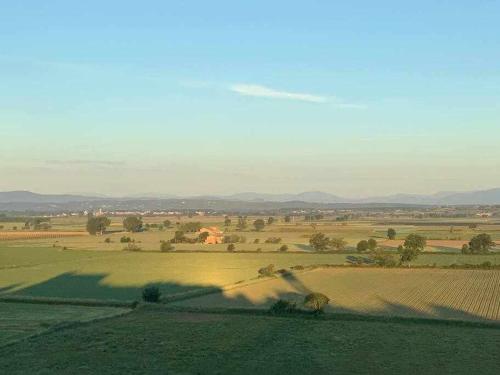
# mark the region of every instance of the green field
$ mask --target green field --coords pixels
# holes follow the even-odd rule
[[[4,303],[0,302],[0,347],[8,343],[36,334],[68,324],[78,322],[86,322],[101,318],[110,317],[124,313],[130,310],[124,308],[102,307],[71,306],[65,305],[51,305],[20,303]]]
[[[239,315],[171,313],[156,309],[140,309],[124,316],[55,332],[0,349],[0,365],[3,372],[10,374],[38,373],[57,374],[77,373],[136,374],[166,373],[185,374],[309,374],[467,374],[496,374],[500,372],[497,349],[500,338],[500,330],[492,328],[479,328],[436,324],[348,321]]]
[[[255,278],[259,268],[272,264],[277,268],[286,268],[297,265],[332,264],[345,264],[346,254],[296,253],[182,253],[104,251],[62,250],[58,248],[22,247],[10,243],[0,248],[0,294],[13,293],[31,296],[77,298],[131,300],[138,300],[142,289],[146,284],[154,283],[160,286],[164,294],[182,293],[190,290],[211,287],[219,287]],[[481,263],[487,260],[495,264],[500,264],[500,255],[476,255],[422,254],[414,264],[419,265],[442,265],[470,263]]]

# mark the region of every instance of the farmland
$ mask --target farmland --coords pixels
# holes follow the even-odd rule
[[[328,374],[341,367],[347,373],[410,373],[417,367],[422,371],[444,368],[455,373],[488,373],[499,365],[493,353],[478,348],[498,345],[500,314],[500,269],[500,254],[498,246],[487,254],[461,254],[460,247],[478,233],[487,233],[499,241],[500,223],[481,219],[472,227],[457,220],[453,225],[430,221],[407,224],[385,223],[370,219],[340,223],[328,218],[312,223],[299,219],[287,224],[280,218],[259,232],[250,225],[258,216],[248,218],[249,226],[241,231],[233,223],[226,227],[222,216],[192,218],[144,217],[148,230],[133,233],[124,231],[121,217],[111,217],[111,224],[103,235],[90,235],[85,231],[86,217],[51,218],[51,231],[13,230],[10,223],[3,228],[0,245],[0,366],[9,373],[24,373],[33,368],[49,373],[64,373],[67,368],[88,373],[158,372],[189,373],[235,373],[243,367],[250,373],[281,373],[285,366],[290,373],[302,373],[317,370]],[[356,243],[363,239],[376,238],[380,250],[397,258],[396,249],[411,232],[428,237],[427,248],[407,267],[386,268],[371,266],[352,266],[347,258],[354,256],[370,257],[369,253],[356,253]],[[170,240],[182,224],[199,220],[203,226],[218,226],[228,235],[244,236],[246,241],[236,243],[235,251],[228,252],[226,244],[174,243],[174,250],[160,252],[160,242]],[[296,302],[301,309],[304,296],[311,292],[320,292],[331,298],[322,315],[269,316],[268,309],[278,298]],[[318,232],[347,241],[343,251],[315,251],[309,244],[310,237]],[[149,285],[158,286],[163,296],[157,306],[141,303],[134,309],[113,306],[141,301],[143,289]],[[270,265],[289,272],[284,276],[258,278],[258,269]],[[137,249],[130,251],[121,237],[130,237]],[[396,228],[396,239],[388,240],[386,234],[389,227]],[[396,351],[405,356],[405,361],[388,360]],[[158,226],[166,219],[172,219],[171,227],[159,230]],[[279,243],[266,243],[266,238],[280,238]],[[142,348],[140,360],[133,354]],[[287,251],[279,251],[280,245],[287,245]],[[412,337],[411,350],[407,343],[407,337]],[[194,239],[197,233],[185,233]],[[361,354],[369,363],[359,360]]]
[[[35,305],[24,303],[0,303],[0,347],[11,342],[22,339],[35,334],[39,334],[51,329],[72,323],[79,322],[87,322],[92,320],[114,316],[127,312],[129,310],[124,308],[104,307],[70,306],[68,305],[47,305],[39,304]]]
[[[36,368],[38,373],[65,374],[72,368],[74,373],[139,374],[145,373],[234,374],[279,374],[285,372],[291,374],[317,373],[362,374],[409,374],[418,372],[428,374],[442,373],[459,374],[497,374],[500,370],[497,351],[500,334],[498,329],[404,322],[399,323],[270,317],[255,315],[174,313],[151,307],[139,309],[127,315],[55,332],[0,349],[0,365],[5,372],[11,374],[31,373]],[[136,355],[139,347],[142,354]]]
[[[277,299],[284,299],[296,302],[300,307],[305,295],[313,291],[323,293],[332,300],[325,310],[330,313],[348,313],[419,318],[457,319],[459,320],[500,321],[500,271],[424,269],[373,269],[327,268],[308,271],[228,290],[221,293],[208,295],[180,302],[177,305],[202,308],[224,307],[229,308],[269,308]]]

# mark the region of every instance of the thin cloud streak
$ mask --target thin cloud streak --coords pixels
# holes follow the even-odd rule
[[[230,90],[240,95],[249,96],[268,98],[277,99],[284,99],[317,103],[323,103],[327,102],[327,98],[320,96],[304,93],[281,91],[275,89],[260,85],[250,84],[235,84],[230,86]]]

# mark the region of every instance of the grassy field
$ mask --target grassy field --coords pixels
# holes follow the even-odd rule
[[[159,253],[112,251],[103,251],[63,250],[59,248],[23,247],[9,243],[10,246],[0,245],[0,294],[13,293],[31,296],[77,298],[132,300],[140,299],[141,290],[146,284],[154,283],[160,286],[164,294],[174,294],[207,287],[220,287],[257,277],[257,270],[272,263],[278,268],[286,268],[297,265],[332,264],[345,264],[346,254],[289,253]],[[423,254],[414,264],[431,264],[443,265],[467,263],[481,263],[487,260],[495,264],[500,264],[500,255],[473,255]]]
[[[203,309],[210,308],[268,308],[278,299],[294,300],[300,307],[305,296],[312,292],[320,292],[332,299],[325,311],[332,313],[346,313],[424,318],[482,321],[500,321],[500,271],[427,269],[381,269],[327,268],[313,270],[248,285],[218,293],[178,302],[180,306],[198,307]]]
[[[23,303],[4,303],[0,302],[0,347],[8,343],[61,326],[60,325],[77,322],[87,322],[96,319],[114,316],[129,311],[128,309],[107,307],[92,307],[78,306],[33,304]]]
[[[131,373],[138,374],[164,373],[187,374],[283,374],[332,374],[497,374],[500,370],[497,349],[500,338],[500,329],[463,327],[435,324],[392,323],[268,317],[264,316],[173,313],[151,308],[138,310],[124,316],[55,332],[0,349],[0,366],[6,374],[40,373],[61,374],[71,373],[86,374],[98,373],[115,374]]]

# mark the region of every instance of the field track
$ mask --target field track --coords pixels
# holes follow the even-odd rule
[[[42,239],[46,239],[68,237],[85,236],[89,235],[85,232],[81,231],[0,231],[0,240],[19,240]]]

